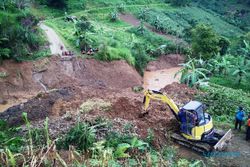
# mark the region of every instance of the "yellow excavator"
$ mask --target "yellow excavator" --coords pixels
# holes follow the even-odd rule
[[[144,94],[144,99],[143,101],[145,110],[143,114],[144,115],[148,113],[148,108],[151,100],[158,100],[162,102],[167,104],[177,120],[180,124],[180,128],[179,133],[175,133],[171,136],[173,140],[180,144],[202,153],[206,152],[210,152],[214,150],[221,151],[225,149],[230,140],[232,136],[231,129],[226,132],[214,129],[213,125],[212,118],[209,114],[204,112],[205,105],[200,102],[196,101],[191,101],[179,109],[173,100],[166,95],[161,92],[152,90],[147,90]]]

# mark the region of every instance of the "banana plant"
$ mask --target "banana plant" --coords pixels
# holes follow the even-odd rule
[[[194,59],[192,59],[187,62],[188,63],[180,64],[180,65],[184,67],[176,73],[175,76],[175,77],[180,74],[181,74],[180,82],[186,84],[190,87],[193,87],[195,85],[200,85],[198,84],[202,81],[206,81],[208,80],[208,76],[207,78],[206,73],[210,73],[209,72],[207,69],[203,68],[196,68],[195,63],[196,60]]]
[[[237,58],[237,62],[235,66],[234,67],[234,71],[232,75],[236,76],[238,79],[238,85],[240,85],[244,77],[246,77],[248,72],[250,71],[250,63],[245,60],[246,58],[241,56]]]

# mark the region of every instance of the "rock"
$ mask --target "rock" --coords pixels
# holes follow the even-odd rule
[[[0,98],[0,104],[3,105],[7,104],[8,102],[5,100]]]

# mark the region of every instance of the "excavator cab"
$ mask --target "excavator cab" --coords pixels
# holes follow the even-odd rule
[[[212,119],[210,115],[204,112],[204,106],[201,102],[195,101],[190,101],[190,102],[183,106],[180,110],[178,114],[179,119],[181,128],[180,127],[181,132],[184,135],[188,138],[192,140],[206,140],[211,136],[213,132]],[[205,134],[210,134],[210,136],[208,135],[202,135]]]
[[[197,101],[191,101],[185,105],[180,109],[180,113],[182,112],[186,113],[187,120],[190,122],[187,122],[195,125],[195,126],[204,125],[206,122],[206,118],[205,116],[203,104]]]

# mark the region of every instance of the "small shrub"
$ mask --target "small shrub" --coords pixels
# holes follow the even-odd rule
[[[144,69],[149,61],[150,59],[150,57],[146,54],[145,50],[145,46],[143,44],[139,43],[135,43],[135,44],[132,51],[133,51],[133,54],[135,58],[135,66],[137,70],[138,70],[141,75],[143,75]]]
[[[142,92],[144,90],[142,86],[135,86],[132,88],[133,92],[138,93]]]
[[[95,99],[90,99],[83,103],[80,107],[80,112],[83,113],[89,112],[95,109],[105,111],[109,111],[111,109],[111,105],[113,105],[109,102],[107,102],[102,99],[94,98]]]
[[[152,144],[152,143],[154,139],[154,131],[150,128],[148,128],[147,131],[147,137],[145,141],[148,143]]]
[[[67,133],[65,137],[61,138],[57,143],[57,145],[59,149],[62,148],[69,149],[70,144],[71,145],[75,146],[78,150],[85,151],[86,151],[90,148],[93,147],[93,143],[95,142],[95,135],[96,131],[93,127],[86,123],[77,123],[77,125],[75,127],[71,128],[69,132]]]
[[[171,163],[173,162],[176,155],[176,149],[173,147],[169,146],[165,146],[162,150],[162,154],[163,158]]]
[[[21,150],[23,145],[25,142],[25,141],[22,137],[18,136],[17,135],[18,131],[19,133],[20,128],[10,128],[6,122],[2,120],[0,120],[0,148],[4,148],[7,147],[10,151],[15,152],[17,152]]]
[[[8,73],[6,72],[0,72],[0,78],[4,78],[8,77]]]
[[[118,12],[116,10],[112,10],[114,11],[110,12],[109,17],[110,17],[110,21],[114,22],[118,20]]]
[[[35,128],[31,130],[31,133],[33,144],[37,146],[45,145],[46,143],[46,138],[45,134],[44,129],[39,128]]]

